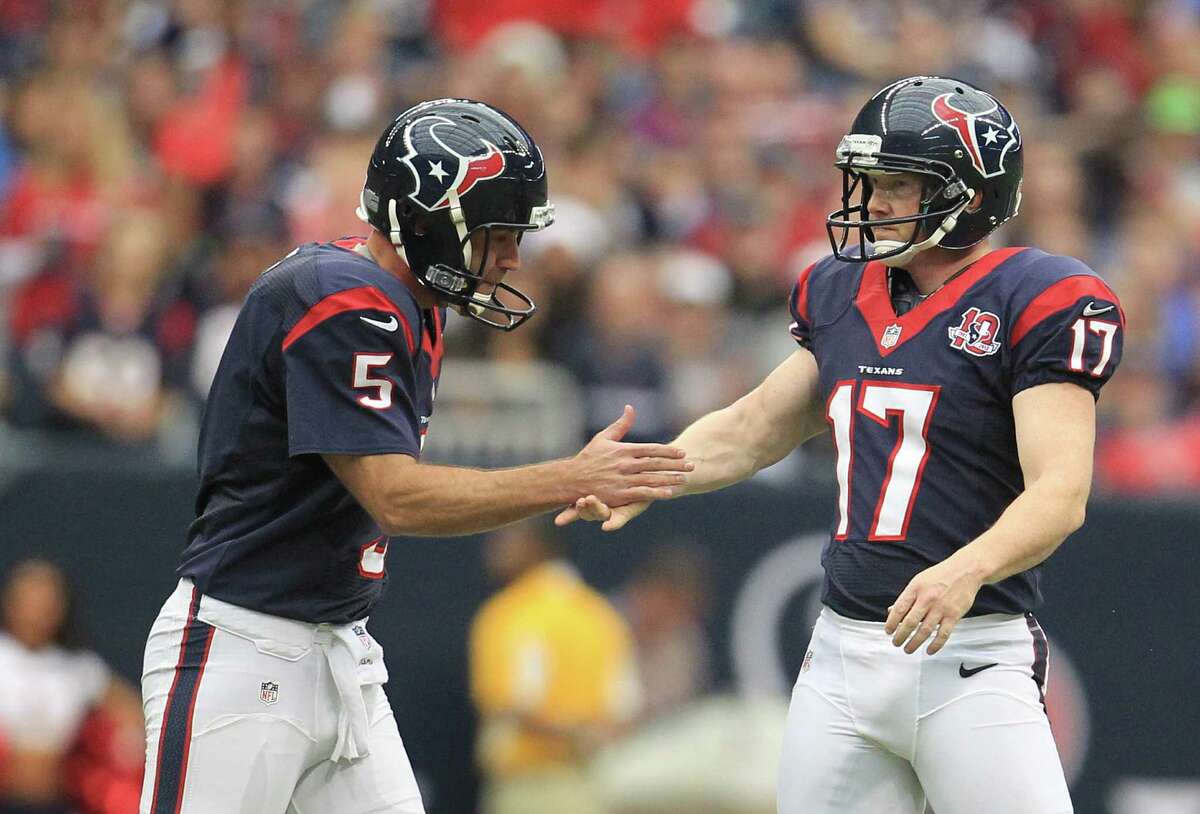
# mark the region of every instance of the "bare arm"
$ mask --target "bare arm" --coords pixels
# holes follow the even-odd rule
[[[802,443],[822,431],[825,426],[819,391],[817,362],[809,350],[800,348],[771,372],[759,386],[729,406],[703,416],[683,431],[672,444],[685,450],[695,466],[679,494],[694,494],[715,490],[743,480],[761,469],[776,463]],[[624,507],[614,507],[595,495],[579,499],[556,518],[556,524],[565,525],[581,516],[589,520],[603,520],[603,530],[613,531],[622,527],[648,507],[649,501],[637,502]]]
[[[358,456],[328,454],[323,457],[333,472],[388,535],[442,536],[469,534],[492,529],[554,509],[588,494],[601,494],[614,505],[673,496],[691,465],[681,450],[658,444],[635,444],[619,442],[635,420],[632,408],[627,407],[622,417],[596,436],[573,458],[509,469],[485,470],[421,464],[409,455],[397,454]]]
[[[928,652],[940,650],[958,620],[969,610],[981,585],[1000,581],[1039,564],[1053,553],[1066,537],[1082,525],[1091,484],[1095,427],[1095,401],[1089,392],[1071,383],[1048,383],[1024,390],[1013,399],[1016,439],[1025,488],[987,531],[940,563],[915,576],[892,607],[885,627],[898,647],[907,641],[906,652],[914,652],[936,627],[939,631]]]
[[[738,482],[779,461],[803,442],[822,431],[825,426],[818,396],[818,373],[816,361],[810,351],[800,348],[769,374],[759,386],[729,406],[705,415],[686,428],[672,444],[686,451],[696,466],[681,494],[692,494],[712,491]]]

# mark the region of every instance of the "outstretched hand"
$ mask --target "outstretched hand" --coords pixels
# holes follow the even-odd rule
[[[600,522],[602,530],[608,532],[619,530],[649,507],[651,501],[643,501],[614,508],[610,508],[592,494],[578,499],[576,503],[562,510],[555,518],[555,524],[560,527],[565,526],[577,520]]]
[[[669,498],[679,494],[685,481],[685,473],[693,470],[695,465],[687,461],[683,450],[669,445],[653,443],[633,443],[622,441],[633,425],[636,415],[632,406],[626,405],[621,416],[599,433],[575,456],[573,463],[580,493],[592,497],[607,510],[629,504]],[[599,514],[602,510],[594,505],[590,511]]]

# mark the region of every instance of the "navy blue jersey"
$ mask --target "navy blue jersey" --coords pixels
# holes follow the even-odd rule
[[[207,401],[199,445],[199,488],[196,512],[178,573],[192,579],[202,593],[251,609],[310,622],[344,623],[366,616],[384,590],[387,537],[324,463],[320,453],[369,454],[400,453],[418,457],[431,412],[441,362],[444,310],[422,311],[403,282],[363,255],[361,238],[326,244],[307,244],[265,272],[252,287],[226,346]]]
[[[943,560],[990,527],[1024,487],[1016,444],[1012,398],[1023,389],[1049,382],[1072,382],[1097,395],[1121,359],[1124,318],[1115,293],[1082,262],[1025,247],[992,251],[905,314],[897,317],[889,295],[886,268],[882,263],[852,264],[826,258],[802,272],[790,298],[793,337],[816,356],[828,422],[835,442],[839,496],[830,539],[823,552],[825,604],[846,617],[883,622],[889,606],[918,572]],[[981,589],[968,615],[1026,612],[1040,603],[1039,569],[1035,568]]]

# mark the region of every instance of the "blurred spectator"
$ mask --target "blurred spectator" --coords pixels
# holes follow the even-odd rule
[[[726,305],[733,287],[731,275],[719,261],[703,253],[691,251],[665,252],[657,261],[657,284],[663,299],[664,342],[670,392],[669,403],[673,405],[672,426],[684,427],[704,414],[733,402],[753,386],[753,367],[746,365],[739,346],[733,341],[731,315]]]
[[[618,604],[627,619],[634,638],[639,672],[642,677],[644,699],[642,719],[647,720],[678,711],[697,700],[710,689],[712,662],[711,647],[702,623],[709,587],[708,563],[696,542],[680,541],[652,545],[619,596]]]
[[[0,590],[0,810],[17,814],[66,814],[67,810],[89,814],[132,814],[137,810],[144,753],[140,699],[136,691],[107,668],[101,659],[82,645],[74,613],[74,599],[61,569],[44,560],[23,560],[11,568]]]
[[[179,388],[176,360],[192,366],[188,389],[203,393],[251,266],[252,226],[283,212],[286,236],[271,225],[269,243],[328,240],[360,230],[353,212],[362,181],[360,157],[384,118],[419,98],[461,94],[492,102],[525,120],[543,147],[561,222],[529,240],[525,268],[540,314],[510,343],[451,319],[448,352],[558,363],[576,375],[597,425],[626,400],[638,406],[637,438],[664,438],[706,406],[739,394],[738,359],[751,379],[784,357],[785,299],[799,270],[827,250],[823,216],[835,207],[839,182],[830,160],[863,87],[913,72],[949,72],[997,90],[1031,136],[1021,216],[999,237],[1081,257],[1102,271],[1143,320],[1128,343],[1148,350],[1144,373],[1168,396],[1168,422],[1200,411],[1200,15],[1194,2],[869,0],[860,3],[708,0],[555,2],[524,0],[500,8],[473,0],[361,0],[351,3],[95,2],[0,4],[0,357],[0,409],[16,422],[52,430],[83,423],[125,438],[186,437],[186,412],[143,410],[99,420],[84,407],[52,396],[50,383],[72,326],[89,311],[80,294],[103,289],[115,237],[151,210],[165,243],[150,323],[184,299],[196,310],[197,346],[186,348],[185,307],[173,310],[170,348],[156,341],[170,390]],[[658,261],[694,251],[718,261],[729,281],[704,290],[659,286]]]
[[[211,265],[211,277],[201,281],[203,298],[205,306],[197,322],[189,377],[193,397],[202,402],[206,397],[242,303],[255,279],[287,252],[288,231],[283,211],[271,201],[243,200],[229,203],[216,227],[218,251]]]
[[[588,760],[594,750],[613,737],[637,712],[639,693],[629,632],[619,615],[602,596],[583,583],[539,520],[508,527],[490,536],[485,544],[485,563],[492,578],[506,586],[480,609],[472,625],[470,637],[470,670],[472,695],[481,716],[477,756],[486,779],[481,810],[485,814],[598,814],[607,810],[589,775]]]
[[[94,273],[83,278],[54,270],[32,280],[17,292],[12,323],[14,369],[22,389],[13,416],[34,426],[68,426],[88,428],[120,443],[140,443],[155,437],[185,373],[195,325],[194,309],[184,301],[163,297],[162,278],[168,251],[161,222],[148,213],[120,220],[109,230]]]
[[[586,434],[591,435],[607,426],[609,413],[631,403],[637,411],[637,419],[627,440],[665,440],[673,429],[667,395],[666,361],[662,349],[662,311],[657,296],[652,258],[647,254],[626,253],[609,257],[598,269],[593,281],[582,324],[562,337],[563,346],[555,349],[566,366],[576,377],[584,392],[586,407]]]
[[[1174,395],[1164,380],[1148,362],[1148,355],[1143,354],[1126,360],[1120,375],[1112,378],[1113,393],[1105,395],[1108,402],[1109,431],[1099,438],[1096,453],[1096,480],[1098,488],[1112,492],[1147,495],[1156,494],[1193,497],[1200,492],[1200,412],[1180,414],[1173,408]]]

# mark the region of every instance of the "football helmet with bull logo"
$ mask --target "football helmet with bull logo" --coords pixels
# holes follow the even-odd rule
[[[461,313],[493,327],[510,330],[527,320],[536,308],[528,296],[502,281],[481,291],[494,229],[515,230],[518,234],[547,227],[554,221],[553,205],[548,202],[547,180],[541,151],[527,132],[507,114],[486,104],[466,99],[441,99],[418,104],[396,117],[382,134],[372,154],[358,210],[359,217],[390,238],[418,279]],[[482,234],[482,252],[472,247],[472,235]]]
[[[890,265],[901,266],[918,252],[933,246],[962,250],[975,245],[1019,211],[1023,165],[1021,134],[1013,117],[993,96],[961,80],[932,76],[912,76],[893,83],[877,92],[863,107],[837,149],[835,164],[843,173],[842,208],[827,216],[827,231],[836,258],[854,262],[881,260]],[[901,172],[917,173],[924,180],[920,209],[915,215],[871,220],[867,209],[874,175]],[[872,227],[916,222],[913,234],[908,241],[874,240]],[[851,230],[858,230],[857,252],[847,250]],[[977,209],[970,206],[977,193],[983,194]]]

